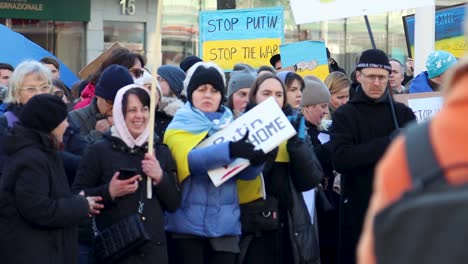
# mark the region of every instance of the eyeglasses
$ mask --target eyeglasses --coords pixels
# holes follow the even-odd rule
[[[142,69],[138,68],[133,68],[129,70],[134,77],[136,78],[140,78],[143,74],[144,73]]]
[[[53,93],[53,95],[58,97],[61,98],[64,96],[64,92],[61,90],[55,90]]]
[[[34,87],[29,87],[21,88],[21,90],[28,92],[26,93],[35,94],[40,92],[43,93],[49,93],[51,86],[47,85],[45,85],[38,88]]]
[[[377,79],[380,82],[384,82],[388,81],[389,76],[387,75],[375,75],[371,74],[367,75],[362,72],[361,73],[365,78],[369,80],[374,81]]]

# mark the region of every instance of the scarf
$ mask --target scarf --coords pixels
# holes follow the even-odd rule
[[[122,105],[123,95],[129,90],[133,88],[137,88],[142,89],[149,94],[149,92],[144,88],[140,86],[134,84],[130,84],[118,90],[117,94],[114,101],[113,108],[113,120],[114,124],[111,128],[111,135],[120,139],[125,143],[128,147],[133,148],[136,146],[140,147],[147,142],[149,135],[149,128],[151,124],[148,123],[145,129],[142,134],[135,138],[131,135],[126,125],[124,115],[122,111]]]
[[[213,134],[222,129],[230,124],[233,118],[233,114],[229,108],[222,106],[221,109],[222,112],[214,113],[204,113],[198,109],[192,106],[190,102],[187,102],[183,107],[179,109],[166,130],[164,137],[164,143],[167,144],[175,160],[176,160],[179,182],[183,182],[190,174],[188,162],[188,153],[201,142],[205,137]],[[211,121],[206,115],[219,114],[222,116]]]

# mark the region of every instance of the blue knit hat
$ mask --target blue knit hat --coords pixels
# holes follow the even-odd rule
[[[120,65],[112,64],[105,68],[105,69],[100,76],[95,89],[95,95],[101,97],[106,100],[112,101],[113,103],[118,90],[123,87],[130,84],[135,83],[132,76],[127,68]]]
[[[450,53],[445,51],[439,50],[431,52],[428,57],[426,62],[426,66],[428,74],[429,79],[431,79],[439,76],[449,69],[457,63],[457,59]]]
[[[170,88],[179,99],[183,90],[183,82],[186,76],[186,74],[179,68],[174,66],[168,65],[164,65],[160,67],[159,67],[157,71],[157,74],[167,81],[169,85]]]
[[[286,81],[286,78],[288,74],[292,72],[293,71],[282,71],[277,73],[276,72],[276,76],[281,80],[284,85],[285,85]]]

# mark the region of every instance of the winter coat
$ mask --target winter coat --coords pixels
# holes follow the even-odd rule
[[[52,146],[52,141],[48,135],[18,125],[13,129],[13,134],[7,137],[5,143],[5,149],[7,157],[0,185],[0,243],[0,257],[4,263],[58,263],[76,263],[78,259],[77,232],[78,222],[88,217],[89,206],[87,200],[82,196],[71,194],[59,154]]]
[[[74,192],[84,191],[87,196],[102,196],[105,207],[96,218],[97,228],[101,230],[132,214],[138,213],[139,198],[143,197],[144,206],[143,213],[145,220],[145,228],[149,234],[151,242],[134,254],[125,259],[120,263],[168,263],[166,243],[164,229],[164,211],[175,211],[180,205],[180,193],[176,184],[176,170],[174,162],[168,148],[164,145],[159,143],[155,145],[156,156],[164,172],[162,180],[159,184],[153,187],[153,198],[150,200],[146,198],[146,178],[142,172],[141,163],[147,150],[147,146],[129,148],[121,139],[105,134],[104,138],[89,147],[83,156],[73,187]],[[143,176],[143,180],[139,185],[138,190],[134,193],[112,200],[109,191],[109,184],[112,177],[120,168],[136,168]]]
[[[316,197],[316,205],[319,238],[321,254],[321,259],[323,263],[334,262],[336,258],[338,243],[338,228],[339,230],[338,219],[339,205],[340,195],[334,191],[333,187],[335,178],[335,175],[331,158],[331,141],[322,144],[318,138],[319,133],[329,133],[324,131],[320,131],[315,125],[308,124],[308,134],[310,137],[316,155],[324,171],[324,178],[321,183],[321,188]]]
[[[438,91],[439,89],[438,85],[429,79],[427,71],[424,71],[414,78],[411,83],[409,89],[409,93],[414,93],[431,92]]]
[[[262,233],[261,237],[254,236],[248,250],[244,262],[251,263],[258,253],[257,246],[263,240],[268,240],[276,247],[268,248],[263,253],[269,255],[262,257],[262,261],[274,261],[274,263],[320,263],[319,248],[316,227],[312,222],[311,217],[305,203],[302,193],[314,188],[319,184],[323,177],[323,172],[319,162],[315,154],[311,143],[308,137],[301,139],[297,137],[293,137],[279,146],[277,150],[277,154],[273,153],[273,158],[268,159],[263,172],[267,197],[273,197],[278,200],[279,208],[279,218],[281,223],[281,228],[276,231]],[[289,107],[286,111],[287,115],[292,113]],[[262,246],[261,252],[266,248]],[[242,234],[245,236],[250,234]]]
[[[180,209],[173,213],[167,215],[167,231],[179,234],[192,235],[207,238],[214,238],[226,236],[237,236],[241,234],[239,199],[237,194],[236,179],[253,180],[261,173],[263,166],[250,166],[218,187],[215,187],[208,175],[208,170],[222,167],[232,163],[234,159],[230,157],[229,142],[222,143],[201,148],[194,148],[209,134],[209,129],[204,130],[205,124],[210,128],[214,119],[220,120],[220,124],[224,124],[224,121],[229,121],[232,116],[231,112],[227,107],[220,112],[206,114],[192,107],[188,102],[176,115],[167,130],[165,136],[165,141],[169,146],[177,162],[182,192],[182,204]],[[187,141],[192,143],[184,149],[177,147],[176,144]],[[188,169],[188,175],[182,175],[184,164]],[[187,125],[186,120],[192,124]]]
[[[466,136],[468,132],[468,124],[459,121],[462,120],[468,115],[468,76],[467,72],[468,64],[464,63],[456,68],[450,81],[445,89],[444,107],[432,118],[429,128],[429,133],[432,147],[439,163],[442,168],[448,168],[456,164],[467,164],[468,160],[466,153],[468,146],[468,139]],[[406,154],[405,137],[401,136],[394,141],[377,167],[373,194],[367,215],[365,226],[361,238],[359,246],[359,263],[368,264],[376,263],[374,252],[374,232],[373,228],[374,224],[374,218],[376,214],[401,198],[412,186]],[[462,185],[466,185],[468,182],[466,168],[449,170],[444,174],[449,184]]]
[[[88,83],[83,90],[80,96],[80,101],[75,104],[73,108],[75,110],[77,110],[86,107],[91,104],[93,99],[95,95],[95,85],[91,83]]]
[[[93,99],[91,103],[85,107],[77,110],[70,112],[68,116],[68,121],[75,127],[80,129],[80,133],[83,138],[87,144],[91,144],[98,140],[98,139],[102,138],[103,134],[95,129],[96,124],[99,120],[107,118],[107,117],[101,114],[98,109],[97,104],[97,100]]]
[[[6,111],[10,111],[14,117],[9,122],[7,117],[4,113],[0,117],[0,179],[2,174],[2,169],[4,165],[6,157],[5,150],[4,151],[5,140],[5,136],[11,133],[11,127],[13,127],[14,123],[18,122],[18,118],[17,117],[21,111],[23,105],[21,104],[8,104],[6,108]],[[14,120],[13,119],[16,119],[16,121]]]
[[[86,143],[79,134],[79,130],[72,124],[70,124],[65,133],[63,137],[63,141],[64,149],[60,153],[67,178],[70,185],[72,184],[74,178],[76,173],[76,169],[80,160],[83,150],[86,146]],[[9,122],[5,114],[0,117],[0,136],[7,134],[9,129],[14,126],[14,120],[11,120],[12,123],[10,128]],[[6,111],[9,111],[15,116],[14,119],[17,119],[22,108],[22,105],[18,104],[9,104]],[[4,158],[0,150],[0,173],[3,166]]]
[[[365,95],[361,87],[358,87],[355,96],[346,104],[337,109],[333,117],[332,125],[330,129],[332,150],[332,159],[335,170],[341,174],[341,189],[340,224],[340,250],[342,263],[355,263],[355,249],[362,227],[364,218],[368,205],[374,177],[374,169],[377,162],[383,155],[391,140],[391,135],[396,129],[393,120],[387,94],[378,100],[374,100]],[[399,128],[416,119],[413,111],[405,105],[397,102],[393,102]]]
[[[184,106],[184,103],[179,99],[175,97],[163,97],[159,105],[160,110],[156,112],[155,121],[155,133],[162,139],[164,138],[164,134],[169,124],[172,120],[178,109]]]
[[[64,150],[60,152],[63,161],[65,172],[67,176],[70,187],[74,180],[83,152],[87,145],[85,141],[81,136],[78,128],[74,127],[74,125],[70,123],[63,136],[63,140]]]

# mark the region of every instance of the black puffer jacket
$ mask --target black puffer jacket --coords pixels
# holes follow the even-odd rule
[[[267,234],[262,238],[258,238],[254,237],[246,255],[245,261],[249,264],[258,252],[256,247],[262,239],[270,240],[268,243],[276,245],[276,248],[271,248],[270,252],[264,252],[267,256],[262,260],[271,263],[293,263],[297,264],[314,263],[320,263],[319,249],[316,226],[312,224],[311,218],[302,195],[303,192],[313,189],[319,184],[323,177],[323,172],[319,162],[315,154],[309,138],[302,139],[297,137],[292,137],[287,143],[286,147],[289,157],[289,162],[277,162],[271,157],[267,161],[263,173],[267,196],[275,197],[279,203],[279,218],[282,223],[281,229],[275,234]],[[284,111],[287,116],[293,113],[288,106]]]
[[[180,205],[180,192],[176,184],[176,168],[170,152],[166,145],[160,144],[155,145],[156,156],[164,172],[163,179],[158,185],[153,187],[153,198],[150,200],[146,198],[146,178],[141,169],[141,163],[147,150],[147,146],[141,147],[129,148],[121,139],[105,134],[104,138],[89,147],[83,156],[73,187],[74,192],[84,190],[86,195],[102,196],[105,209],[95,218],[99,229],[109,226],[123,218],[137,212],[141,191],[144,204],[145,227],[149,234],[152,241],[140,251],[122,261],[122,263],[168,263],[166,243],[164,229],[164,211],[175,211]],[[144,179],[135,193],[112,200],[109,193],[109,183],[112,177],[120,168],[134,168],[142,174]]]
[[[80,221],[87,217],[89,209],[88,202],[84,197],[71,194],[59,154],[52,146],[52,142],[49,136],[17,125],[5,142],[6,160],[0,185],[0,259],[5,263],[76,263],[78,259],[77,234],[77,226]]]
[[[355,250],[362,228],[364,218],[372,191],[375,166],[384,153],[391,141],[390,135],[396,130],[387,94],[378,100],[370,99],[359,86],[353,99],[336,110],[330,130],[332,149],[332,159],[335,170],[341,173],[341,190],[342,196],[340,216],[340,242],[342,263],[355,263],[349,260],[355,260]],[[403,127],[408,123],[416,119],[412,109],[401,103],[393,102],[399,127]]]

